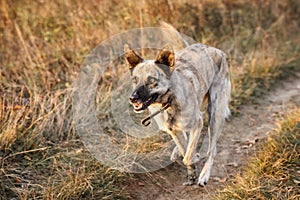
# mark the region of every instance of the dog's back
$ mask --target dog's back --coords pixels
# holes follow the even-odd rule
[[[222,51],[216,48],[201,44],[194,44],[189,46],[181,51],[176,55],[176,65],[174,70],[181,74],[183,81],[189,81],[192,85],[197,95],[198,103],[201,104],[205,95],[206,95],[214,80],[220,78],[224,78],[224,84],[230,84],[229,77],[229,71],[228,66],[226,60],[226,54]],[[229,90],[226,95],[229,102],[230,92],[230,87],[226,86]]]

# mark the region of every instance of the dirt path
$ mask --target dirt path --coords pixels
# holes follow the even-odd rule
[[[245,166],[250,156],[253,155],[258,143],[276,128],[276,122],[290,109],[300,106],[300,70],[283,82],[278,81],[275,89],[269,92],[261,98],[256,101],[255,104],[242,106],[240,109],[241,114],[237,117],[233,117],[230,121],[226,123],[223,133],[218,143],[218,151],[212,171],[210,180],[206,187],[193,186],[187,187],[182,185],[186,178],[186,172],[184,166],[178,162],[158,171],[148,174],[143,174],[135,175],[131,178],[129,186],[124,186],[124,190],[129,192],[135,199],[197,199],[211,199],[217,189],[221,189],[224,185],[227,182],[232,178],[234,174],[241,172],[243,166]]]

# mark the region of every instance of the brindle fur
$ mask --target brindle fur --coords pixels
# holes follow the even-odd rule
[[[203,140],[201,132],[203,124],[203,117],[200,108],[206,95],[208,98],[208,108],[209,124],[208,131],[209,143],[207,151],[207,160],[198,178],[198,185],[203,186],[208,182],[213,161],[216,154],[216,144],[222,130],[225,119],[230,113],[228,107],[230,95],[230,83],[228,66],[225,53],[218,49],[201,44],[193,44],[175,54],[171,46],[167,45],[161,50],[155,60],[145,60],[127,46],[124,47],[125,59],[132,76],[134,89],[131,95],[130,101],[138,113],[148,108],[152,113],[158,110],[164,105],[170,102],[170,106],[162,113],[154,117],[158,127],[171,135],[176,145],[171,157],[171,159],[176,159],[179,155],[183,155],[183,163],[187,166],[188,180],[184,185],[191,185],[197,182],[197,178],[195,164],[199,159],[197,152],[197,145],[200,139]],[[141,110],[135,108],[142,108]]]

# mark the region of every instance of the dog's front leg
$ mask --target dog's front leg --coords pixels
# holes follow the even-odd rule
[[[180,131],[169,131],[169,133],[171,136],[176,145],[175,149],[176,148],[178,148],[179,151],[182,156],[184,157],[186,153],[187,144],[186,135],[184,132]]]
[[[184,148],[184,154],[182,154],[183,152],[180,151],[178,146],[176,145],[174,148],[170,157],[170,160],[174,162],[182,156],[183,157],[184,157],[186,148],[187,146],[188,141],[187,134],[183,131],[179,131],[181,132],[177,132],[177,137],[179,141],[182,141],[179,143],[184,143],[183,148]],[[180,134],[182,135],[179,135]]]
[[[186,137],[186,133],[185,133],[181,131],[171,131],[170,134],[176,145],[175,149],[177,147],[181,155],[185,158],[186,156],[186,150],[188,145],[188,141]],[[196,169],[194,164],[190,164],[192,165],[186,165],[187,169],[187,171],[188,181],[183,184],[185,185],[191,185],[195,183],[197,178],[196,173]],[[173,151],[171,158],[172,160],[173,153],[174,153]]]
[[[201,135],[202,124],[202,120],[200,120],[198,127],[190,132],[189,137],[188,143],[185,156],[184,155],[183,163],[186,165],[188,174],[188,181],[183,185],[191,185],[195,183],[197,178],[196,173],[195,161],[196,162],[198,161],[196,151],[198,142]]]

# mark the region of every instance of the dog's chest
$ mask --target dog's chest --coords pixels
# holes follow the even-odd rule
[[[202,114],[200,110],[196,109],[192,109],[191,111],[183,112],[179,112],[177,109],[177,112],[174,110],[165,111],[154,116],[154,120],[156,123],[159,129],[168,133],[178,130],[185,131],[187,131],[193,128],[198,122],[202,121]],[[161,108],[161,105],[152,105],[148,107],[150,113],[158,112]]]
[[[168,118],[168,114],[165,112],[161,113],[160,113],[155,116],[154,115],[154,119],[159,129],[163,131],[168,131],[167,123],[166,123]],[[160,110],[161,108],[161,106],[159,105],[152,105],[148,107],[148,108],[151,114],[152,113],[153,113]]]

